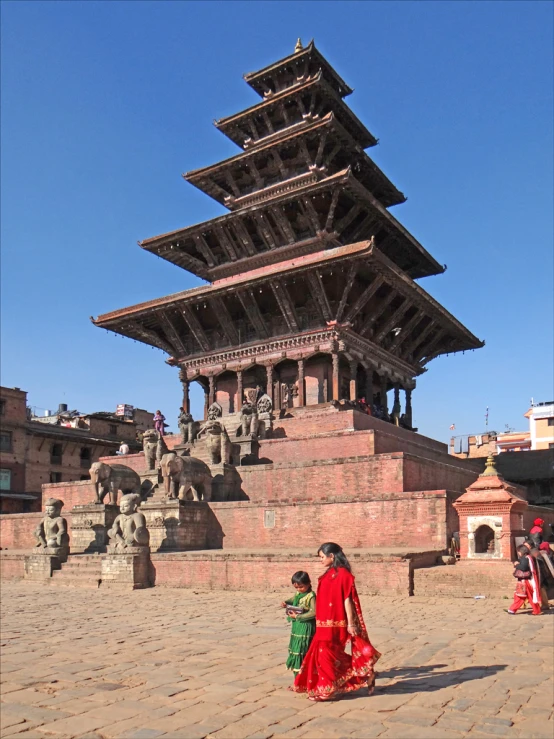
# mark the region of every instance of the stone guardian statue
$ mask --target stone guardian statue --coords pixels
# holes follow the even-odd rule
[[[121,513],[117,516],[112,527],[108,532],[108,536],[110,540],[110,546],[115,547],[116,551],[121,551],[135,547],[147,547],[149,543],[149,533],[146,527],[146,520],[144,514],[138,510],[140,499],[140,495],[136,494],[129,494],[122,497],[120,503],[120,509]]]

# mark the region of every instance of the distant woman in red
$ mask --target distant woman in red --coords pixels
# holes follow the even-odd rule
[[[319,579],[316,602],[316,633],[292,688],[296,692],[306,692],[310,700],[319,701],[330,700],[341,694],[367,687],[371,696],[375,683],[374,666],[381,655],[371,644],[368,637],[350,565],[340,546],[334,543],[324,543],[317,552],[325,571]],[[352,645],[352,655],[346,653],[345,648],[349,641]]]

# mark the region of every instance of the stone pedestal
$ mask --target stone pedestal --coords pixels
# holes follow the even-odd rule
[[[102,567],[101,572],[102,586],[133,590],[151,587],[150,570],[150,554],[149,547],[145,546],[129,547],[123,550],[115,546],[109,546],[107,555],[102,558]]]
[[[273,430],[273,417],[271,413],[267,412],[263,412],[258,414],[259,422],[258,435],[260,439],[271,438]]]
[[[66,562],[69,554],[69,547],[48,547],[43,548],[32,554],[25,557],[24,569],[25,579],[36,580],[43,580],[51,578],[53,570],[60,570],[62,563]]]
[[[234,465],[230,464],[222,463],[215,465],[209,465],[213,480],[212,483],[212,501],[216,502],[221,501],[236,500],[239,498],[240,486],[240,478]],[[257,446],[257,441],[248,439],[248,442]]]
[[[119,513],[119,506],[110,504],[93,504],[77,505],[72,509],[71,544],[73,552],[85,553],[105,552],[108,544],[107,531],[111,528],[116,517]]]
[[[156,468],[155,470],[147,470],[139,474],[141,482],[140,493],[142,500],[146,500],[154,495],[156,491],[160,486],[163,487],[163,482],[160,482],[160,477],[159,472]]]
[[[207,548],[207,535],[210,510],[205,503],[191,501],[168,500],[164,501],[154,501],[143,503],[140,508],[146,519],[147,528],[150,534],[150,548],[152,552],[165,551],[178,551]]]
[[[257,439],[251,436],[247,436],[245,437],[241,437],[237,440],[233,441],[232,450],[232,454],[233,464],[237,466],[256,464],[259,459],[259,443]]]

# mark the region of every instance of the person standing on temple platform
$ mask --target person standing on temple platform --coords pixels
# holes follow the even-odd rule
[[[165,436],[165,417],[160,410],[157,410],[153,418],[154,428],[161,436]]]
[[[536,518],[533,523],[534,524],[529,533],[529,538],[537,549],[543,541],[543,532],[544,520],[540,518]]]
[[[532,610],[533,615],[541,615],[541,600],[540,585],[537,565],[530,553],[529,547],[524,544],[517,547],[518,561],[514,563],[515,567],[514,574],[517,580],[513,603],[506,612],[513,616],[523,606],[526,600],[528,600]]]
[[[256,387],[256,393],[255,404],[257,404],[257,403],[264,394],[262,387],[258,384]],[[268,396],[270,394],[269,390],[268,392]]]

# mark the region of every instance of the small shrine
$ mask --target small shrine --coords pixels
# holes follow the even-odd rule
[[[525,488],[508,482],[496,471],[493,455],[488,457],[485,470],[474,483],[469,486],[464,494],[453,504],[459,515],[460,535],[460,555],[462,559],[491,559],[512,561],[515,555],[515,538],[525,536],[524,513],[528,507]]]

